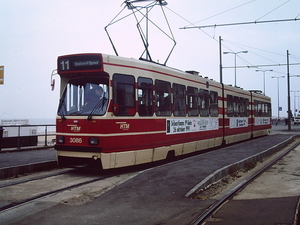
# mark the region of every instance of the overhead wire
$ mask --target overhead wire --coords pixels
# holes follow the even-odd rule
[[[203,28],[214,28],[222,26],[228,26],[245,25],[252,24],[269,23],[288,22],[292,21],[296,21],[300,20],[299,18],[298,18],[300,14],[298,14],[295,18],[289,19],[282,19],[272,20],[260,21],[260,19],[280,8],[284,5],[290,1],[291,0],[287,0],[287,1],[278,6],[254,21],[232,23],[220,24],[216,24],[200,26],[196,26],[194,22],[190,24],[194,26],[187,26],[180,28],[180,29]],[[224,13],[240,7],[250,3],[254,1],[251,1],[233,8],[204,19],[197,22],[196,23],[200,22],[218,15],[220,15]]]
[[[273,12],[284,5],[291,0],[287,0],[287,1],[275,8],[266,14],[262,16],[255,21],[257,21],[266,16]]]
[[[246,5],[255,1],[257,0],[253,0],[248,2],[247,2],[243,4],[237,6],[224,11],[216,14],[212,16],[206,18],[198,21],[192,24],[195,24],[203,21],[214,17],[217,16],[221,15],[228,12],[236,9]]]
[[[194,24],[179,14],[173,10],[166,6],[165,5],[166,8],[179,17],[190,24],[196,26]],[[200,30],[205,34],[211,38],[218,42],[214,37],[210,35],[206,32],[202,31],[204,30],[198,29]]]
[[[226,42],[235,46],[241,47],[241,45],[244,49],[244,47],[248,48],[253,49],[264,52],[279,56],[284,58],[285,61],[286,57],[286,54],[278,53],[266,50],[251,46],[235,42],[226,40],[223,40]],[[281,64],[276,61],[272,60],[269,58],[263,56],[252,51],[252,53],[271,62],[279,64]],[[291,54],[290,52],[290,59],[294,59],[296,62],[300,62],[300,56],[295,54]],[[296,63],[295,65],[297,65]]]
[[[165,7],[169,10],[182,19],[187,22],[195,28],[197,28],[206,35],[214,40],[214,41],[219,42],[219,40],[215,39],[215,33],[216,25],[214,28],[214,34],[213,36],[209,34],[199,27],[194,24],[202,21],[224,13],[230,11],[248,4],[253,2],[256,0],[253,0],[241,5],[232,8],[223,12],[214,15],[207,18],[194,23],[192,22],[191,22],[168,7]],[[246,60],[242,57],[240,55],[236,55],[246,64],[246,67],[251,68],[255,68],[269,66],[281,66],[285,65],[281,63],[281,64],[277,62],[258,54],[251,51],[251,53],[265,59],[276,64],[272,65],[254,65]],[[286,57],[286,55],[273,52],[266,50],[261,49],[254,47],[249,46],[233,42],[232,41],[231,44],[235,43],[237,45],[246,46],[246,47],[270,53],[277,55]],[[288,0],[282,4],[256,20],[257,21],[262,18],[271,13],[277,9],[281,7],[291,0]],[[228,45],[224,44],[224,40],[222,38],[222,46],[230,51],[234,52]],[[294,19],[296,20],[300,15],[300,14]],[[294,63],[296,64],[291,64],[294,65],[298,65],[298,63]],[[230,43],[230,41],[225,40],[228,41],[226,42]]]
[[[286,55],[280,54],[265,50],[257,48],[258,47],[254,47],[247,45],[242,44],[235,42],[225,40],[226,42],[238,47],[242,46],[247,48],[248,50],[249,48],[254,49],[260,51],[261,51],[273,54],[284,57],[286,57]],[[254,52],[251,53],[254,54],[269,61],[274,63],[278,63],[279,65],[279,63],[268,58]]]

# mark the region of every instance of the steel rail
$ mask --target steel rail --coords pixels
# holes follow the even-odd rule
[[[54,195],[70,189],[76,188],[84,185],[99,181],[109,177],[111,177],[111,175],[106,175],[99,178],[97,178],[87,181],[79,183],[55,190],[40,194],[40,195],[26,199],[22,200],[18,202],[14,202],[4,206],[0,207],[0,214],[2,213],[13,209],[30,203],[40,199]]]
[[[191,225],[199,225],[201,224],[210,216],[221,206],[228,200],[232,197],[239,191],[245,187],[251,182],[276,163],[282,158],[295,148],[300,144],[300,141],[291,146],[281,154],[274,159],[262,168],[255,173],[249,178],[238,185],[234,188],[227,194],[225,195],[197,218],[196,220],[191,223]]]
[[[32,178],[24,180],[13,182],[1,185],[0,184],[0,188],[3,188],[16,185],[29,182],[32,181],[38,180],[41,179],[48,178],[50,177],[59,175],[69,173],[72,171],[73,171],[75,170],[71,168],[67,168],[69,169],[66,169],[62,171],[53,173],[46,175],[39,176]]]

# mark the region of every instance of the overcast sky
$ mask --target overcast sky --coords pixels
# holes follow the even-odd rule
[[[4,85],[0,85],[0,119],[9,118],[25,119],[30,118],[55,118],[59,96],[59,76],[56,76],[56,88],[52,92],[50,88],[50,77],[52,70],[56,69],[56,61],[58,56],[66,54],[93,52],[110,54],[114,53],[104,29],[123,7],[121,0],[0,0],[0,26],[1,30],[0,47],[0,66],[4,66]],[[278,20],[300,18],[300,0],[256,0],[252,1],[248,0],[167,0],[168,5],[164,9],[177,44],[167,63],[168,66],[183,70],[195,70],[212,79],[219,81],[219,49],[218,38],[222,36],[222,51],[236,52],[248,50],[248,54],[237,54],[237,66],[276,65],[287,63],[287,49],[290,53],[290,63],[295,65],[290,65],[290,75],[300,75],[300,21],[255,24],[197,29],[179,29],[188,26],[199,26],[217,24]],[[287,66],[270,66],[257,68],[237,68],[237,85],[245,89],[258,89],[263,90],[263,73],[254,70],[274,70],[266,73],[266,94],[272,98],[273,108],[273,115],[277,116],[277,80],[279,79],[280,97],[280,105],[283,109],[279,116],[286,116],[287,106]],[[133,18],[128,18],[108,28],[116,45],[119,55],[126,57],[139,58],[143,51]],[[161,36],[161,32],[150,26],[149,33],[149,39],[155,61],[164,62],[172,45],[170,40]],[[167,27],[159,7],[150,12],[150,18],[165,29]],[[223,70],[223,82],[227,84],[234,84],[234,69],[227,68]],[[234,67],[234,54],[222,54],[224,67]],[[291,77],[291,91],[300,91],[300,77]],[[300,104],[300,97],[300,92],[291,92],[292,109]],[[285,76],[285,78],[272,78],[272,76]],[[126,9],[122,15],[130,12]]]

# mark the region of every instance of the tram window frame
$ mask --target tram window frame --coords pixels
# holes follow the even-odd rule
[[[173,102],[174,116],[186,116],[186,89],[185,85],[173,83]]]
[[[193,116],[197,116],[199,115],[198,104],[198,88],[188,86],[187,89],[187,98],[188,98],[187,102],[188,106],[187,107],[188,111],[188,115],[189,117]]]
[[[114,115],[119,116],[133,116],[136,114],[135,93],[135,80],[134,76],[130,75],[120,74],[114,74],[113,77],[113,101]]]
[[[209,109],[210,113],[210,116],[213,117],[218,117],[218,92],[214,91],[210,91],[210,102],[209,106],[210,110]]]
[[[208,90],[203,89],[199,89],[199,99],[198,97],[199,103],[199,108],[200,116],[203,117],[208,117],[209,115],[209,105],[210,105],[209,103],[210,95]]]
[[[233,117],[234,113],[234,99],[232,95],[227,94],[227,116],[229,117]]]
[[[137,90],[138,102],[138,110],[139,116],[153,116],[154,113],[153,108],[153,81],[151,78],[139,77],[138,78],[138,86]]]
[[[171,99],[171,83],[166,81],[160,80],[156,79],[158,80],[155,80],[155,99],[156,97],[155,111],[157,116],[171,116],[171,104],[172,106]]]

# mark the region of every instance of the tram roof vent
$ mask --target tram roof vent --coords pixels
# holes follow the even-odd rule
[[[197,71],[191,70],[189,71],[184,71],[187,73],[194,75],[199,76],[199,72]]]
[[[253,93],[261,94],[264,93],[260,90],[248,90]]]

